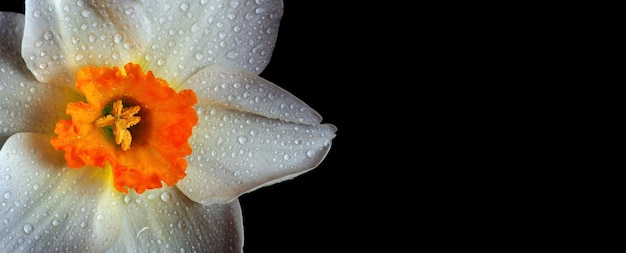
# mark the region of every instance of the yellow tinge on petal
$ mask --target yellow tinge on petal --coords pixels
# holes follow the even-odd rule
[[[185,177],[187,164],[184,157],[192,153],[188,140],[198,119],[193,107],[197,102],[195,93],[191,90],[174,91],[164,79],[155,78],[151,70],[144,74],[138,64],[128,63],[123,69],[91,66],[80,69],[77,74],[76,88],[85,95],[86,102],[69,103],[66,110],[67,114],[71,116],[71,120],[61,120],[57,123],[55,132],[59,137],[51,139],[51,144],[58,150],[64,150],[68,166],[72,168],[80,168],[87,165],[105,168],[108,164],[112,168],[115,188],[123,192],[128,192],[127,187],[141,194],[147,189],[161,188],[163,182],[168,185],[173,185]]]

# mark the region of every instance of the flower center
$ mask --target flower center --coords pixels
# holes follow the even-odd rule
[[[122,150],[127,151],[130,147],[132,137],[130,131],[127,129],[135,125],[142,119],[138,116],[134,115],[139,112],[140,108],[139,106],[134,106],[127,108],[123,108],[122,100],[118,100],[114,102],[111,113],[104,116],[100,118],[95,121],[96,127],[105,127],[109,126],[112,127],[115,140],[116,144],[121,146]]]
[[[160,188],[164,183],[171,186],[185,177],[187,164],[184,158],[192,153],[188,140],[198,119],[193,107],[197,101],[195,93],[189,90],[174,91],[165,80],[155,77],[151,71],[144,73],[139,65],[131,63],[125,65],[124,69],[88,66],[78,70],[75,87],[85,95],[85,100],[67,104],[66,112],[72,119],[61,120],[56,124],[55,133],[59,136],[51,140],[51,144],[58,150],[64,150],[68,168],[81,168],[87,166],[95,166],[103,168],[112,167],[114,185],[119,191],[128,192],[129,188],[141,193],[148,189]]]

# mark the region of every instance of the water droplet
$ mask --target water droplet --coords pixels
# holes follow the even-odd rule
[[[124,202],[127,204],[129,204],[132,200],[130,196],[126,195],[124,198]]]
[[[96,220],[99,221],[103,221],[105,219],[103,215],[99,214],[98,216],[97,214]]]
[[[123,38],[124,37],[120,34],[118,33],[114,35],[114,42],[118,44],[122,42]]]
[[[23,226],[23,230],[26,234],[30,234],[34,229],[33,225],[28,223],[27,223]]]
[[[7,191],[8,192],[3,193],[5,194],[3,195],[4,199],[9,200],[12,196],[12,194],[11,193]]]
[[[180,7],[181,10],[183,11],[187,11],[189,8],[189,4],[187,3],[182,3]]]
[[[129,7],[125,9],[125,14],[129,15],[134,13],[135,11],[133,7]]]
[[[240,144],[244,144],[247,143],[248,139],[246,136],[240,136],[238,140]]]
[[[187,226],[186,222],[184,220],[180,220],[177,224],[178,228],[182,230],[186,230]]]
[[[201,27],[196,23],[194,23],[191,28],[191,32],[194,33],[198,32],[199,31]]]
[[[53,36],[51,31],[47,31],[43,33],[43,38],[46,40],[51,40]]]
[[[167,202],[171,201],[172,198],[171,193],[170,193],[166,191],[160,194],[162,195],[160,197],[162,201]]]
[[[79,54],[78,52],[75,56],[75,60],[78,61],[82,61],[84,58],[84,54],[79,52]]]
[[[229,60],[234,60],[238,57],[238,53],[233,49],[234,50],[229,50],[226,54],[226,58],[231,59]]]
[[[80,228],[84,229],[85,228],[87,227],[88,223],[84,221],[80,223]]]
[[[315,156],[316,152],[317,151],[310,149],[312,150],[308,150],[306,154],[308,156],[306,157],[313,158]]]
[[[58,226],[60,224],[59,220],[55,219],[52,221],[52,225],[54,226]]]
[[[74,35],[71,37],[72,44],[73,43],[74,45],[78,45],[76,44],[80,43],[80,38],[78,36]]]

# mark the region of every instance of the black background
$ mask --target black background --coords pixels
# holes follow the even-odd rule
[[[371,110],[376,102],[371,97],[365,96],[360,91],[370,89],[371,85],[355,78],[354,71],[359,71],[361,75],[373,75],[366,69],[355,69],[355,65],[367,65],[362,59],[355,59],[356,50],[368,55],[370,48],[360,48],[366,38],[359,37],[349,15],[352,11],[338,6],[316,5],[314,1],[286,0],[276,45],[271,61],[261,76],[282,87],[307,103],[324,117],[323,122],[338,126],[337,136],[327,157],[319,167],[294,179],[260,189],[240,197],[244,217],[245,241],[244,252],[317,252],[355,250],[357,245],[364,246],[378,244],[361,235],[384,233],[388,232],[375,230],[376,224],[385,221],[371,215],[370,210],[376,207],[383,196],[375,196],[384,186],[363,176],[378,169],[378,162],[366,151],[378,149],[369,140],[381,138],[381,134],[367,129],[368,119],[359,116],[359,112]],[[0,10],[23,12],[23,5],[14,7],[2,6]],[[352,124],[359,118],[360,125]]]

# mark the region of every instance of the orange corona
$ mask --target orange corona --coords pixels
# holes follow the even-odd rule
[[[162,188],[162,183],[172,186],[185,177],[187,164],[184,158],[192,153],[188,140],[198,119],[193,107],[197,102],[195,93],[191,90],[184,90],[177,92],[171,88],[165,80],[155,77],[151,71],[144,73],[139,65],[130,62],[122,69],[115,67],[84,67],[77,72],[76,88],[84,94],[86,100],[68,104],[66,112],[72,119],[59,120],[54,131],[58,136],[50,141],[56,150],[64,150],[68,168],[81,168],[85,166],[111,167],[113,175],[114,185],[119,191],[128,193],[128,189],[133,189],[138,193],[143,193],[146,189]]]

